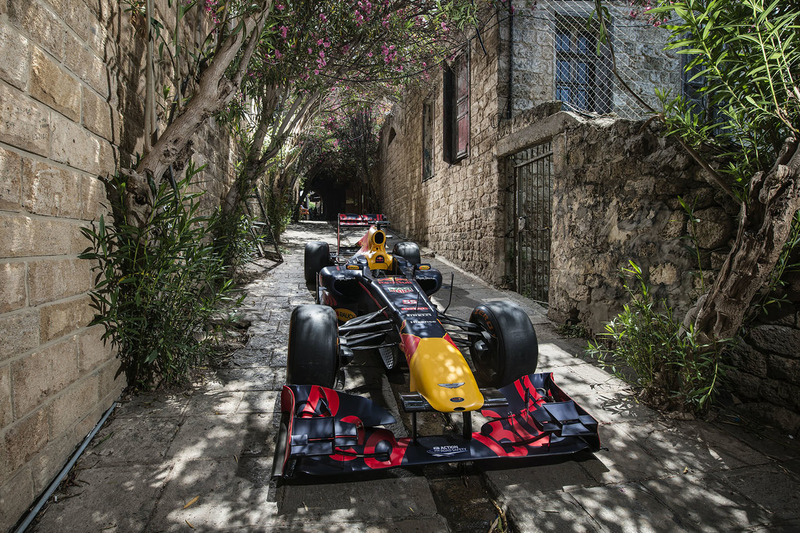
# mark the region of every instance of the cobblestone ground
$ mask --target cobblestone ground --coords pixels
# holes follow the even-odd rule
[[[297,305],[314,302],[302,275],[303,243],[310,239],[335,241],[335,233],[324,223],[305,223],[291,226],[284,235],[285,261],[248,283],[240,312],[249,325],[247,342],[214,368],[204,369],[194,387],[177,394],[147,394],[123,401],[108,424],[100,431],[34,527],[39,532],[86,531],[377,531],[486,531],[499,514],[494,499],[503,510],[512,531],[800,531],[800,456],[794,443],[777,434],[750,432],[736,420],[733,424],[674,421],[638,405],[623,383],[573,354],[582,354],[583,343],[559,337],[548,323],[540,306],[515,294],[494,289],[425,252],[423,256],[443,272],[447,286],[452,271],[456,277],[449,314],[465,318],[478,302],[506,297],[524,306],[536,327],[540,346],[540,370],[554,372],[558,383],[601,422],[601,437],[607,449],[598,453],[537,464],[489,465],[462,468],[451,465],[409,472],[400,468],[370,477],[321,480],[277,487],[270,479],[278,414],[278,394],[284,380],[290,311]],[[404,384],[390,383],[374,359],[358,358],[346,369],[346,389],[391,405],[394,391]],[[448,305],[449,287],[440,290],[440,307]],[[400,425],[391,429],[401,434],[405,429]]]

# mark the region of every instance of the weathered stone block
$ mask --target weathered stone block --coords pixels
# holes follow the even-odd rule
[[[49,139],[49,122],[50,112],[46,107],[33,100],[14,89],[0,84],[0,141],[19,148],[45,156],[47,155]]]
[[[766,357],[768,364],[768,373],[770,378],[786,381],[795,385],[800,385],[800,360],[787,358],[776,355],[770,355]],[[800,403],[800,397],[797,402]]]
[[[26,300],[26,267],[24,263],[0,263],[0,313],[5,313],[25,306]]]
[[[76,2],[69,0],[47,0],[56,12],[59,18],[64,22],[77,34],[80,39],[88,44],[98,53],[102,53],[104,45],[107,39],[107,32],[102,24],[98,23],[97,15],[87,5],[82,2]],[[98,2],[89,2],[95,4]]]
[[[87,372],[94,369],[102,364],[112,358],[111,342],[103,342],[102,335],[105,329],[100,324],[87,330],[81,334],[79,338],[80,368],[82,372]]]
[[[759,392],[761,398],[775,405],[781,405],[787,408],[797,411],[800,407],[800,387],[786,382],[772,379],[766,379],[761,381]]]
[[[78,298],[40,306],[41,328],[41,340],[42,344],[71,333],[80,328],[87,326],[93,316],[94,311],[89,305],[90,299],[87,295]]]
[[[108,71],[106,66],[100,58],[91,50],[87,48],[81,43],[70,36],[67,36],[67,45],[65,53],[65,63],[70,70],[91,87],[103,98],[109,98],[109,87]]]
[[[77,259],[63,259],[59,260],[40,260],[29,263],[29,297],[31,305],[37,305],[76,295],[85,292],[90,289],[91,282],[90,277],[90,266],[88,262]]]
[[[13,411],[11,403],[11,389],[10,366],[6,365],[7,366],[0,366],[0,428],[4,428],[13,422]]]
[[[800,330],[785,326],[769,325],[762,325],[750,329],[749,339],[751,343],[757,350],[784,355],[793,358],[800,358]]]
[[[0,529],[10,531],[26,510],[29,507],[35,496],[30,467],[25,467],[12,478],[7,480],[0,488]],[[5,479],[4,475],[0,479]]]
[[[43,492],[52,481],[67,461],[73,451],[78,440],[74,435],[70,434],[54,440],[52,438],[45,446],[31,461],[31,468],[33,476],[34,489],[37,494]]]
[[[80,89],[80,83],[65,71],[54,61],[38,48],[34,48],[32,55],[30,92],[31,96],[73,120],[79,120],[81,108]]]
[[[731,365],[740,370],[760,378],[767,378],[767,356],[745,343],[740,343],[730,351],[730,361]]]
[[[0,249],[9,257],[22,257],[46,255],[76,255],[85,249],[88,241],[80,234],[78,225],[67,221],[50,219],[34,218],[22,215],[7,215],[0,213]]]
[[[21,157],[16,153],[0,148],[0,209],[19,210],[21,199],[21,184],[22,180],[21,173]]]
[[[80,192],[81,176],[74,172],[29,159],[24,159],[23,164],[23,191],[22,204],[30,213],[75,218],[79,217],[83,209]]]
[[[125,375],[121,367],[119,360],[113,359],[103,365],[98,372],[99,376],[99,396],[102,401],[109,399],[117,399],[122,392],[126,385]]]
[[[98,220],[101,214],[107,215],[109,211],[106,206],[107,204],[106,190],[102,182],[93,176],[83,176],[81,181],[82,183],[81,187],[82,209],[80,219],[93,221]],[[82,238],[82,243],[84,247],[88,246],[88,240]],[[108,216],[106,218],[108,223]]]
[[[49,432],[48,418],[45,409],[40,409],[29,416],[19,421],[8,429],[4,435],[3,442],[6,454],[4,464],[0,464],[1,479],[14,472],[31,459],[47,443]]]
[[[111,107],[107,102],[91,89],[84,88],[82,100],[83,102],[83,125],[88,129],[106,140],[114,142],[115,138],[112,123],[113,114]]]
[[[12,27],[6,23],[0,26],[0,56],[3,60],[0,64],[0,77],[10,84],[22,90],[26,87],[30,62],[30,50],[29,41]]]
[[[51,438],[56,438],[68,432],[73,425],[93,412],[98,400],[98,383],[97,374],[93,373],[69,387],[49,405]]]
[[[64,42],[66,30],[58,19],[48,10],[42,7],[39,3],[28,0],[9,0],[9,19],[23,28],[30,36],[32,40],[61,60],[64,56]]]
[[[78,377],[78,359],[77,344],[73,337],[13,362],[11,366],[15,417],[20,419],[48,398],[62,390]]]
[[[53,115],[51,131],[51,157],[57,161],[88,172],[94,175],[103,175],[113,172],[113,152],[108,142],[95,136],[77,124],[57,115]]]
[[[0,342],[0,361],[29,351],[39,345],[39,314],[37,309],[25,309],[10,314],[0,315],[0,332],[3,332],[3,342]]]

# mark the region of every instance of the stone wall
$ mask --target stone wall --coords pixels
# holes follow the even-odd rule
[[[97,177],[112,174],[119,165],[129,166],[143,146],[144,48],[141,20],[131,20],[122,3],[111,0],[0,0],[0,339],[0,530],[11,527],[60,469],[75,448],[120,393],[125,384],[112,350],[101,341],[102,327],[87,328],[93,314],[87,293],[94,284],[89,263],[76,257],[88,244],[79,231],[105,212],[105,191]],[[226,188],[215,178],[230,179],[231,168],[229,141],[221,130],[212,123],[194,145],[209,166],[206,178],[216,197]],[[165,21],[169,32],[175,26],[167,0],[159,0],[159,19]],[[167,83],[172,72],[159,70],[158,88]]]
[[[763,317],[754,325],[746,330],[743,341],[732,351],[730,361],[731,368],[726,371],[727,382],[734,394],[734,400],[738,407],[752,419],[780,428],[788,433],[796,436],[800,434],[800,290],[800,281],[795,274],[788,296],[791,301],[771,310],[769,315]]]
[[[553,139],[555,174],[553,182],[553,226],[551,240],[550,317],[558,322],[577,321],[595,333],[602,330],[603,324],[618,313],[626,299],[618,273],[632,261],[641,267],[657,298],[664,298],[680,318],[701,292],[701,284],[709,285],[726,254],[734,234],[737,206],[705,181],[701,170],[676,142],[665,138],[642,122],[606,119],[585,120],[575,117],[574,121]],[[689,217],[679,202],[679,196],[695,208],[696,241],[700,248],[699,262],[690,235]],[[701,283],[700,267],[705,274]]]
[[[483,48],[474,38],[470,43],[470,88],[471,137],[468,157],[453,165],[444,162],[442,155],[442,90],[441,77],[409,93],[402,106],[397,106],[383,128],[381,139],[381,176],[379,193],[383,210],[388,216],[394,228],[422,244],[429,246],[450,260],[491,282],[499,283],[505,267],[494,259],[502,255],[504,219],[494,147],[500,111],[498,101],[498,32],[491,32],[483,36]],[[434,160],[433,178],[422,181],[422,104],[427,98],[434,102]]]

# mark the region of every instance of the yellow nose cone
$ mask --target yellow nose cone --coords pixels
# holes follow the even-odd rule
[[[412,389],[420,393],[435,410],[442,412],[465,411],[479,410],[483,405],[484,400],[468,364],[459,350],[445,338],[422,338],[409,359]]]

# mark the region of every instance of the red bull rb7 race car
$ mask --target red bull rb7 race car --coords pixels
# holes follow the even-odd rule
[[[491,301],[476,306],[468,320],[455,318],[438,309],[430,299],[442,286],[442,273],[421,261],[419,248],[414,242],[397,242],[391,253],[386,250],[386,220],[381,216],[340,216],[340,227],[370,226],[350,256],[339,243],[334,254],[326,242],[306,243],[304,271],[307,283],[316,290],[317,304],[297,306],[291,317],[287,364],[287,382],[280,397],[282,414],[273,472],[276,477],[291,477],[297,473],[328,475],[434,463],[549,456],[599,450],[598,422],[556,385],[550,373],[536,373],[538,354],[536,334],[527,313],[511,301]],[[409,391],[400,395],[399,407],[411,416],[410,435],[398,436],[388,429],[396,419],[387,409],[369,399],[336,389],[340,368],[353,360],[355,351],[377,351],[387,371],[408,365]],[[434,411],[462,416],[461,431],[437,435],[419,435],[416,414]],[[482,426],[473,431],[473,414],[481,416]]]

